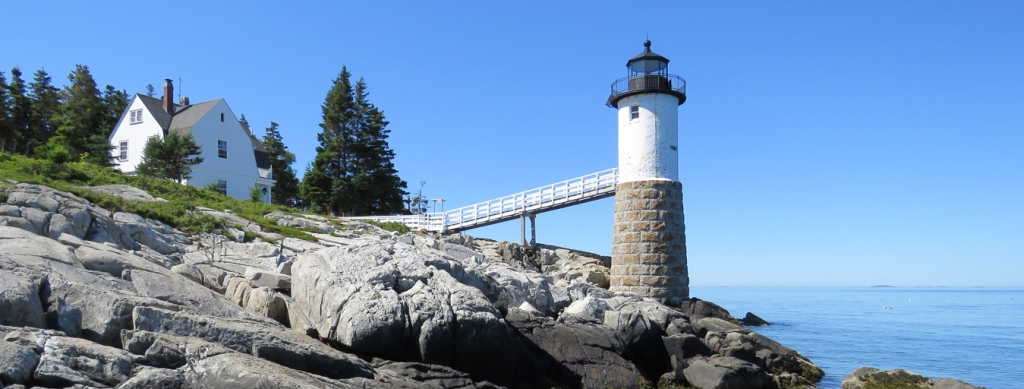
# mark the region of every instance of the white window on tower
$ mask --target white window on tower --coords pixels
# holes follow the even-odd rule
[[[638,105],[631,105],[630,108],[630,120],[634,120],[639,118],[639,109]]]
[[[139,109],[135,110],[131,110],[130,113],[130,124],[135,124],[142,123],[143,120],[142,109]]]
[[[217,191],[224,195],[227,195],[227,181],[225,180],[218,180],[217,183]]]
[[[221,158],[227,158],[227,142],[223,140],[218,140],[218,157]]]
[[[128,142],[129,141],[125,140],[119,142],[119,160],[124,161],[128,160]]]

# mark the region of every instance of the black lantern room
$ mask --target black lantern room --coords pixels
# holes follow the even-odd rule
[[[685,80],[677,76],[668,73],[668,59],[650,50],[651,42],[647,39],[644,43],[645,51],[627,61],[628,76],[615,81],[611,87],[611,93],[606,104],[610,107],[617,108],[618,101],[627,96],[644,93],[662,93],[674,95],[679,99],[679,105],[683,104],[686,100],[685,87]]]

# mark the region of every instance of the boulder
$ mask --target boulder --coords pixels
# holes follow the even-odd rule
[[[898,388],[903,389],[923,388],[940,389],[981,389],[962,381],[948,378],[937,381],[921,375],[901,369],[895,369],[883,371],[872,367],[863,367],[856,370],[845,377],[841,384],[842,389]]]
[[[445,366],[428,364],[416,362],[399,362],[375,359],[372,366],[380,373],[388,373],[414,383],[422,383],[424,387],[454,389],[497,389],[498,387],[487,382],[475,382],[466,374]],[[406,385],[394,385],[405,387]],[[414,384],[411,386],[419,386]]]
[[[702,300],[693,297],[688,300],[684,300],[680,305],[681,311],[688,317],[691,322],[695,323],[703,318],[716,318],[736,324],[740,324],[738,320],[730,315],[728,311],[714,303]]]
[[[467,373],[475,380],[493,382],[504,385],[515,382],[524,349],[501,315],[479,289],[458,282],[452,275],[438,267],[456,269],[461,268],[438,251],[382,240],[361,240],[350,246],[325,248],[299,255],[292,267],[292,287],[291,296],[322,337],[338,343],[358,353],[385,359],[415,361],[448,366]]]
[[[769,323],[751,312],[747,312],[743,319],[741,319],[742,324],[746,326],[769,326]]]
[[[324,233],[330,233],[334,231],[335,227],[325,221],[317,220],[300,216],[286,214],[280,211],[276,211],[263,216],[268,219],[275,220],[278,225],[283,226],[288,226],[300,228],[309,228],[316,229]]]
[[[760,334],[744,329],[720,332],[708,331],[704,338],[704,343],[715,353],[725,356],[729,356],[756,364],[766,371],[774,375],[781,375],[785,373],[793,374],[808,382],[819,382],[824,376],[824,372],[805,357],[794,351]],[[706,318],[701,321],[710,319]]]
[[[0,341],[0,386],[19,384],[28,384],[39,361],[39,355],[34,351],[32,347],[16,343],[4,341]]]
[[[182,371],[167,369],[148,367],[143,367],[130,378],[117,387],[120,389],[186,389],[185,375]]]
[[[754,364],[731,357],[715,356],[709,358],[695,357],[688,360],[682,372],[685,379],[689,384],[699,389],[766,389],[771,388],[773,382],[765,372]]]
[[[179,252],[177,245],[184,244],[186,240],[181,233],[161,222],[151,219],[147,219],[135,214],[123,212],[118,212],[113,215],[114,221],[118,223],[122,230],[129,235],[137,242],[165,255]]]
[[[165,199],[151,196],[149,193],[141,189],[128,185],[101,185],[103,186],[85,187],[78,187],[79,189],[83,189],[99,193],[116,196],[128,201],[155,202],[168,202]]]
[[[39,284],[7,270],[0,270],[0,313],[0,325],[37,327],[35,328],[45,328],[46,324],[42,302],[39,296]]]
[[[134,361],[130,354],[119,349],[101,345],[82,339],[67,337],[43,336],[43,351],[33,377],[33,384],[49,387],[63,387],[74,385],[109,387],[117,386],[128,379],[134,366]]]
[[[289,276],[273,272],[261,271],[253,269],[248,269],[245,275],[250,285],[254,287],[264,287],[276,290],[291,290],[291,277]]]
[[[629,355],[626,346],[616,333],[606,327],[595,324],[582,324],[558,322],[550,318],[518,309],[512,307],[506,317],[510,325],[518,331],[530,351],[530,359],[533,370],[553,380],[569,387],[636,387],[640,384],[641,376],[639,372],[623,355]]]
[[[254,355],[287,366],[302,366],[309,372],[331,378],[373,377],[372,369],[365,363],[354,357],[333,349],[323,344],[286,330],[282,327],[249,320],[209,317],[146,307],[136,307],[132,313],[134,330],[156,332],[170,335],[192,337],[218,344],[235,351]]]
[[[291,369],[266,360],[239,353],[225,353],[201,359],[191,364],[188,372],[185,376],[186,387],[196,388],[243,389],[255,388],[268,389],[332,389],[374,387],[386,387],[386,384],[369,381],[351,383],[321,378],[311,374]]]

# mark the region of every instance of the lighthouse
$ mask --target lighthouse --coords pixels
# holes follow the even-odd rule
[[[610,289],[616,292],[628,292],[655,299],[665,304],[676,306],[689,297],[682,192],[682,185],[679,181],[679,162],[678,107],[686,101],[685,80],[668,72],[668,59],[651,51],[651,42],[646,40],[643,52],[627,61],[628,76],[612,83],[607,105],[618,111],[618,181],[615,194],[614,227]]]

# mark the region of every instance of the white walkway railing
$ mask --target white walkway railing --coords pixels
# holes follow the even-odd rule
[[[347,220],[373,220],[381,222],[400,222],[415,230],[423,230],[437,232],[456,232],[520,218],[523,214],[536,214],[613,196],[618,179],[617,167],[602,171],[544,186],[500,198],[442,212],[436,212],[418,215],[346,217]]]

